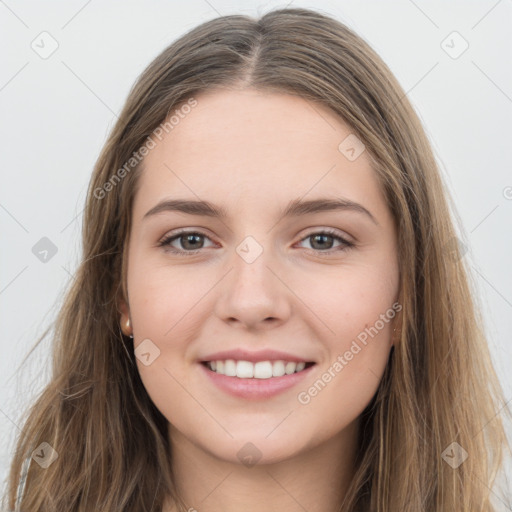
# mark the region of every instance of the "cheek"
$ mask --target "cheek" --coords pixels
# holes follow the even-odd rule
[[[334,343],[339,343],[342,349],[347,341],[352,339],[379,320],[393,305],[396,299],[398,291],[398,269],[389,264],[374,264],[341,266],[324,273],[317,273],[314,279],[307,279],[299,292],[311,310],[323,323],[328,328],[326,332]],[[390,319],[383,325],[379,321],[378,330],[388,334]],[[391,314],[393,319],[395,313],[391,311],[387,316]]]
[[[382,321],[379,317],[380,311],[376,316],[377,320],[366,322],[363,313],[356,309],[358,315],[357,320],[349,324],[336,323],[337,334],[332,336],[328,344],[328,356],[316,373],[298,392],[297,400],[312,417],[323,417],[321,428],[325,436],[333,435],[359,417],[377,391],[388,361],[391,348],[391,320],[395,310],[389,309],[390,313]],[[376,310],[365,310],[368,318],[375,318]],[[362,322],[363,329],[358,328]]]
[[[340,269],[335,277],[325,281],[316,281],[315,286],[309,286],[308,303],[316,316],[322,320],[317,334],[323,340],[326,351],[326,358],[319,369],[319,373],[309,389],[304,389],[303,401],[299,398],[299,403],[315,403],[319,410],[329,410],[329,404],[339,404],[342,409],[334,409],[331,413],[339,419],[345,415],[352,416],[361,412],[376,392],[388,361],[391,345],[393,320],[401,307],[396,301],[398,289],[398,271],[392,272],[389,267],[375,265],[366,267]]]
[[[176,338],[175,332],[180,330],[190,319],[194,306],[208,290],[211,277],[188,273],[177,267],[150,265],[137,265],[134,260],[133,271],[129,285],[129,289],[134,291],[130,296],[130,308],[133,319],[134,330],[137,338],[146,337],[154,337],[159,340],[167,340],[172,337]]]
[[[201,324],[207,303],[207,293],[215,283],[215,277],[207,270],[201,272],[185,271],[184,267],[164,265],[139,254],[134,254],[130,262],[128,277],[128,286],[130,294],[130,313],[133,321],[135,348],[137,367],[142,381],[151,399],[164,414],[170,418],[175,410],[190,401],[190,396],[183,390],[191,388],[189,383],[193,377],[188,364],[188,349],[198,334],[197,327]],[[172,410],[166,410],[169,404],[173,404]]]

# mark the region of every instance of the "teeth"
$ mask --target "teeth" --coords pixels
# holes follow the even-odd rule
[[[224,363],[224,375],[229,376],[236,376],[236,362],[233,360],[226,360]]]
[[[296,363],[291,362],[287,362],[285,368],[285,373],[287,374],[293,374],[296,368]]]
[[[248,378],[267,379],[273,377],[278,377],[291,374],[302,371],[305,367],[306,362],[288,362],[280,360],[276,361],[262,361],[255,363],[242,360],[237,361],[231,359],[225,360],[211,361],[207,363],[209,368],[217,373],[229,376],[241,378]]]

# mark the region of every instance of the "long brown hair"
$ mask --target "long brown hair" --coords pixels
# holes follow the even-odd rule
[[[166,420],[149,398],[137,371],[132,340],[120,331],[119,299],[126,299],[126,258],[133,202],[141,169],[141,148],[156,139],[169,116],[180,114],[199,92],[217,88],[248,87],[291,94],[327,106],[342,119],[365,145],[397,226],[402,310],[401,339],[393,349],[377,393],[362,415],[357,471],[340,511],[491,512],[491,488],[502,463],[506,436],[498,410],[504,405],[503,394],[492,365],[470,275],[456,239],[454,214],[428,140],[416,114],[394,75],[367,43],[339,21],[312,10],[297,8],[270,11],[259,19],[238,15],[220,17],[194,28],[163,51],[137,79],[97,161],[90,181],[83,219],[83,257],[55,323],[52,377],[28,412],[16,448],[8,480],[7,509],[34,512],[161,511],[165,496],[173,496],[183,511],[187,509],[175,489]],[[46,469],[31,456],[36,449],[59,455]],[[446,454],[469,454],[457,468],[447,462]]]

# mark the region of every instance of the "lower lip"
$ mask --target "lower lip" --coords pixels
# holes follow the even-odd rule
[[[206,365],[199,363],[206,375],[218,388],[231,395],[246,399],[266,399],[274,396],[291,388],[296,385],[309,375],[311,370],[317,365],[315,364],[299,372],[287,375],[265,379],[231,377],[217,373],[209,369]]]

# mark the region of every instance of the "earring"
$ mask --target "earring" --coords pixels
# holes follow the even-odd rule
[[[130,331],[131,325],[131,324],[129,317],[126,321],[125,325],[126,331]],[[127,335],[131,338],[133,338],[133,334],[131,334]]]

